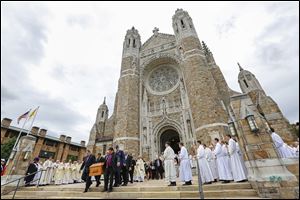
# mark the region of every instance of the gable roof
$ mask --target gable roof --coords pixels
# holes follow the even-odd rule
[[[162,44],[170,43],[171,42],[175,42],[175,36],[170,34],[160,33],[156,34],[153,34],[144,44],[143,42],[142,49],[143,50],[159,46]]]

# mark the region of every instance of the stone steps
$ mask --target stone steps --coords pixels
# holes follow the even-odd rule
[[[113,188],[113,192],[110,193],[102,192],[103,186],[96,188],[92,186],[88,193],[83,193],[84,184],[75,184],[73,185],[53,186],[31,187],[21,188],[16,194],[15,198],[18,199],[85,199],[117,199],[115,198],[124,199],[136,199],[140,198],[163,199],[167,198],[174,199],[199,199],[198,185],[169,187],[165,185],[160,186],[154,185],[129,185],[125,187],[121,187]],[[248,199],[259,198],[256,191],[252,189],[251,184],[247,182],[242,183],[232,183],[226,184],[216,183],[209,185],[204,185],[203,187],[205,199],[206,198],[216,199],[214,198],[223,199],[227,198],[230,199]],[[0,197],[3,199],[12,199],[12,194]]]

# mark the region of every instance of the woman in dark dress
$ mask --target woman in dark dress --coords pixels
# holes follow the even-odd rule
[[[37,162],[38,164],[39,159],[40,158],[36,157],[33,162],[34,163],[30,163],[30,165],[29,165],[27,170],[25,179],[24,178],[25,182],[25,186],[30,186],[30,184],[33,180],[35,175],[35,172],[37,172],[38,168]],[[30,175],[30,176],[28,176],[26,175]],[[29,174],[33,174],[31,175]]]

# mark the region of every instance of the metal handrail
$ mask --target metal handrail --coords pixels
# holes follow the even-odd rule
[[[198,189],[200,197],[200,199],[204,199],[204,194],[202,185],[202,181],[200,172],[199,159],[197,155],[196,154],[197,168],[198,182]]]
[[[5,186],[14,182],[18,181],[16,188],[14,190],[6,192],[1,192],[1,196],[8,194],[12,192],[14,192],[12,199],[14,199],[15,195],[17,191],[20,187],[20,182],[21,180],[26,178],[26,177],[34,175],[40,172],[41,172],[41,176],[36,179],[29,182],[28,184],[30,184],[37,181],[39,182],[37,183],[36,187],[39,187],[40,180],[42,176],[44,170],[45,171],[47,171],[43,169],[39,170],[35,172],[25,176],[23,176],[12,181],[5,183],[1,185],[1,188]]]

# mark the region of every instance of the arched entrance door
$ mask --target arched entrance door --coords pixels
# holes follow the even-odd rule
[[[161,134],[160,139],[160,146],[161,154],[165,149],[165,143],[168,141],[172,144],[170,145],[176,154],[178,154],[178,151],[180,151],[179,144],[178,144],[180,141],[179,135],[177,131],[172,129],[167,129]]]

